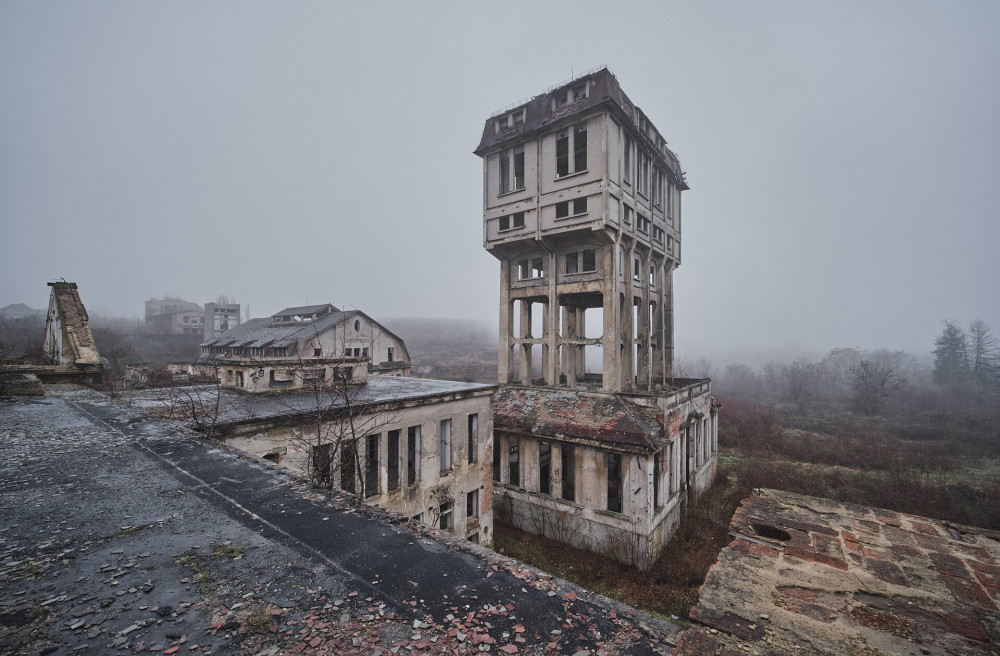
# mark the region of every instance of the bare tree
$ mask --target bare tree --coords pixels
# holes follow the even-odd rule
[[[305,470],[314,486],[325,488],[338,487],[353,494],[357,502],[378,492],[379,450],[371,454],[362,442],[366,437],[380,434],[383,428],[396,421],[397,416],[367,395],[367,382],[360,384],[355,380],[354,371],[360,361],[346,356],[346,344],[334,348],[335,353],[323,350],[317,334],[312,358],[300,356],[294,375],[299,379],[310,400],[307,410],[298,404],[294,409],[308,417],[308,422],[292,439],[296,446],[306,452]]]
[[[890,392],[898,387],[898,378],[894,369],[885,364],[881,364],[872,360],[862,360],[858,365],[852,368],[850,372],[855,395],[855,401],[859,409],[867,415],[872,416],[878,415],[888,397]]]

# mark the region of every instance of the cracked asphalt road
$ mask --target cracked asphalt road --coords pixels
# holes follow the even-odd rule
[[[328,654],[515,653],[671,653],[678,628],[555,579],[485,549],[369,508],[358,509],[334,493],[317,491],[279,467],[227,449],[175,424],[113,403],[95,391],[69,386],[52,386],[42,398],[0,401],[0,653]]]

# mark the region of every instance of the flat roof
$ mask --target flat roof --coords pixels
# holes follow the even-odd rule
[[[216,428],[222,428],[264,419],[290,418],[317,410],[317,400],[312,390],[299,388],[293,390],[250,393],[224,388],[218,388],[221,395],[219,415]],[[497,385],[396,376],[370,376],[366,384],[349,387],[350,402],[356,406],[365,406],[407,402],[459,394],[473,394],[479,392],[492,392]],[[182,387],[151,389],[136,391],[131,400],[134,406],[146,409],[161,407],[179,395],[191,395],[205,403],[213,403],[217,387],[212,385]],[[341,394],[328,394],[321,399],[324,408],[334,410],[345,407],[347,400]]]
[[[729,527],[733,540],[709,572],[690,617],[696,624],[685,635],[677,654],[731,653],[832,654],[995,654],[1000,641],[1000,533],[929,518],[780,491],[760,490],[739,507]]]

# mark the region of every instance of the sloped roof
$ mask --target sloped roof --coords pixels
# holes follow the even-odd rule
[[[626,125],[630,125],[635,137],[648,143],[648,150],[671,175],[677,185],[682,189],[688,189],[679,159],[675,153],[664,145],[662,148],[639,127],[639,115],[643,113],[626,95],[614,75],[606,68],[582,75],[536,96],[523,103],[491,117],[486,121],[480,143],[474,153],[483,157],[494,149],[517,144],[536,134],[549,129],[565,119],[589,112],[598,107],[605,107],[611,111]],[[591,87],[586,98],[556,109],[552,105],[553,95],[563,93],[568,88],[586,81],[590,81]],[[498,132],[495,128],[495,121],[501,114],[517,111],[525,109],[525,118],[522,124]],[[655,134],[660,135],[654,126]]]
[[[640,405],[620,395],[606,393],[513,386],[502,386],[494,396],[494,429],[542,437],[575,438],[631,450],[656,451],[663,434],[658,408]]]
[[[312,305],[286,308],[270,316],[279,317],[300,315],[305,316],[311,315],[321,311],[322,310],[329,308],[331,312],[337,312],[340,310],[330,304],[321,304],[317,305]]]
[[[341,311],[337,310],[314,321],[286,324],[273,324],[271,318],[251,319],[203,343],[202,346],[239,347],[282,347],[297,343],[301,340],[311,337],[359,313],[357,310]],[[322,308],[327,306],[312,306]]]

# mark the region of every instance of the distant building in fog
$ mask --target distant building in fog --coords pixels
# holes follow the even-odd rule
[[[204,340],[208,341],[217,335],[225,332],[235,327],[241,323],[240,318],[241,306],[237,303],[206,303],[204,311]]]
[[[161,299],[153,298],[145,302],[145,332],[153,334],[168,335],[204,335],[205,312],[200,305],[186,301],[182,299],[168,298]]]

